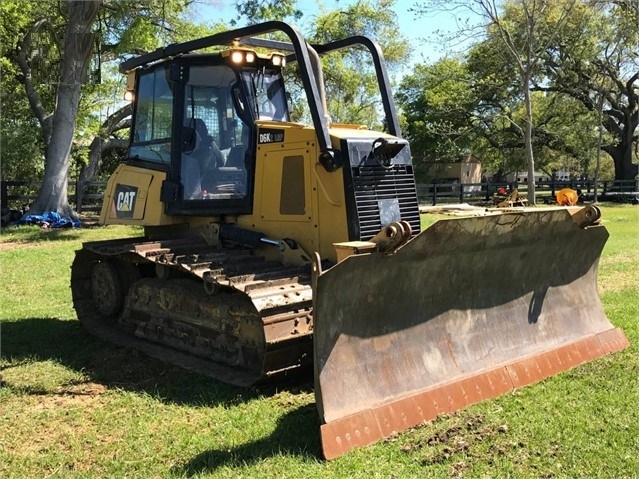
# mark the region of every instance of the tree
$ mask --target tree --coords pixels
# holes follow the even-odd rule
[[[381,100],[374,68],[368,50],[355,48],[330,53],[322,58],[329,114],[334,122],[361,124],[376,128],[381,128],[380,115]],[[321,10],[314,20],[307,37],[309,43],[323,44],[357,35],[369,36],[379,43],[391,74],[406,63],[409,53],[409,46],[406,38],[400,34],[395,7],[395,0],[360,0],[344,9],[338,10]]]
[[[112,147],[122,144],[121,139],[113,132],[126,126],[126,119],[120,115],[128,110],[116,108],[115,117],[101,121],[102,125],[90,126],[95,120],[95,101],[91,101],[91,95],[100,95],[101,86],[83,85],[89,62],[99,45],[103,61],[119,61],[123,55],[139,54],[191,34],[200,32],[187,19],[179,17],[191,0],[160,0],[153,2],[141,0],[111,0],[59,2],[55,0],[44,0],[40,2],[24,2],[17,0],[4,0],[1,5],[3,21],[0,36],[16,47],[3,49],[1,62],[9,66],[10,75],[4,87],[15,88],[15,81],[22,86],[33,116],[40,127],[41,146],[45,156],[43,186],[30,212],[37,213],[53,209],[67,216],[75,216],[68,203],[66,188],[75,127],[78,122],[83,125],[82,135],[86,136],[92,128],[102,140],[87,141],[88,157],[94,161],[84,172],[84,179],[89,178],[101,156]],[[208,27],[202,34],[210,34]],[[85,109],[80,107],[82,99]]]
[[[472,117],[477,102],[470,87],[471,81],[470,73],[467,68],[467,63],[458,58],[444,58],[432,65],[416,65],[412,73],[403,77],[396,96],[403,115],[403,132],[410,141],[414,161],[417,169],[422,171],[426,163],[431,164],[438,161],[453,161],[462,156],[472,154],[477,125]]]
[[[97,0],[92,2],[72,1],[62,5],[67,22],[63,38],[59,82],[56,89],[56,103],[54,113],[47,115],[33,84],[32,71],[28,61],[28,55],[31,50],[33,36],[46,22],[45,18],[34,22],[17,46],[17,61],[23,76],[24,85],[30,105],[36,116],[42,129],[46,157],[43,183],[37,198],[30,209],[30,213],[41,213],[47,211],[56,211],[66,216],[76,216],[68,202],[67,191],[69,156],[71,149],[82,84],[85,79],[96,35],[90,30],[102,1]]]
[[[634,180],[638,172],[633,151],[638,141],[639,109],[639,5],[634,1],[621,0],[612,2],[582,1],[578,3],[563,35],[549,46],[545,62],[546,76],[551,80],[546,84],[535,85],[537,90],[560,92],[573,98],[595,115],[602,108],[602,127],[608,134],[601,148],[612,157],[615,167],[615,180]]]
[[[514,125],[524,124],[526,113],[511,64],[498,51],[499,43],[481,42],[470,48],[465,58],[444,58],[432,65],[416,65],[413,73],[403,78],[397,96],[405,121],[404,130],[411,142],[414,159],[418,168],[424,162],[453,161],[463,156],[472,155],[481,160],[483,169],[494,172],[493,176],[502,180],[506,174],[526,170],[526,162],[523,154],[525,144],[522,130]],[[537,168],[550,174],[553,169],[564,169],[563,165],[573,165],[572,158],[579,158],[586,169],[595,140],[591,127],[593,118],[584,107],[574,100],[561,94],[532,92],[535,123],[532,135],[532,146]]]
[[[238,18],[230,22],[233,26],[237,25],[242,18],[246,18],[249,24],[254,24],[265,21],[272,20],[282,20],[287,18],[291,18],[295,20],[301,19],[303,15],[302,11],[298,9],[296,0],[249,0],[239,1],[235,3],[238,14]]]
[[[121,107],[115,112],[107,117],[105,121],[100,125],[98,133],[90,143],[89,148],[86,166],[82,168],[79,178],[79,182],[86,182],[91,180],[94,176],[100,162],[104,156],[115,150],[124,150],[128,145],[128,139],[119,137],[116,133],[123,130],[128,131],[131,124],[132,104],[129,103]]]
[[[493,41],[490,37],[470,48],[466,58],[470,79],[469,84],[475,104],[472,114],[476,126],[474,135],[479,141],[473,145],[473,152],[481,157],[483,165],[500,173],[517,172],[528,169],[524,153],[526,145],[524,131],[519,125],[525,124],[528,113],[520,93],[520,87],[514,65],[507,56],[501,54],[501,40]],[[596,117],[575,100],[560,93],[551,91],[540,92],[537,88],[538,83],[534,83],[530,93],[534,121],[531,133],[531,145],[535,161],[535,169],[549,174],[555,169],[561,169],[578,161],[584,166],[583,174],[587,166],[586,159],[592,158],[592,150],[596,143],[593,129],[597,123]]]
[[[0,77],[0,90],[2,94],[2,113],[0,117],[0,133],[2,153],[2,177],[18,180],[28,180],[33,179],[33,172],[42,172],[42,138],[37,120],[33,117],[30,106],[24,94],[24,88],[15,79],[21,74],[16,64],[7,57],[7,53],[16,42],[19,33],[29,22],[30,2],[22,6],[3,1],[0,5],[0,67],[2,73]],[[52,103],[52,99],[46,98],[45,103]]]
[[[479,41],[471,22],[462,23],[455,37],[472,41],[471,56],[466,57],[476,65],[469,65],[469,71],[476,71],[476,66],[484,63],[487,74],[481,87],[489,91],[494,89],[487,84],[495,80],[498,89],[516,98],[516,92],[498,85],[504,80],[523,76],[515,72],[507,74],[512,68],[520,65],[512,55],[501,55],[508,40],[507,31],[515,38],[524,38],[534,25],[537,43],[534,61],[523,64],[536,67],[528,83],[530,92],[544,92],[535,97],[541,99],[548,95],[559,94],[572,98],[580,106],[572,106],[585,115],[591,123],[585,131],[597,130],[598,106],[603,98],[602,128],[607,132],[602,147],[614,160],[616,179],[633,179],[637,173],[637,133],[639,118],[637,90],[639,71],[639,4],[632,0],[617,0],[612,2],[596,0],[565,0],[561,2],[534,2],[508,1],[499,3],[475,0],[453,0],[445,2],[435,0],[419,10],[423,16],[428,8],[445,9],[463,20],[462,11],[470,12],[469,18],[487,19],[486,7],[494,9],[508,30],[503,32],[495,22],[488,29],[486,22],[479,22],[484,34]],[[537,129],[533,122],[531,144],[535,153],[538,142],[557,136],[552,131]],[[523,4],[544,6],[536,18],[531,18],[532,7]],[[495,113],[507,120],[506,110],[496,108]],[[583,120],[574,124],[573,129],[586,127]],[[531,108],[528,112],[542,112],[543,108]],[[514,124],[512,128],[522,128],[526,123]],[[542,134],[541,138],[535,139],[535,134]]]
[[[523,124],[511,123],[515,129],[521,129],[524,140],[524,149],[528,173],[527,190],[529,204],[535,204],[535,163],[532,134],[534,129],[532,85],[539,73],[542,58],[551,39],[558,36],[576,0],[562,0],[558,1],[542,0],[509,0],[501,4],[491,0],[473,0],[468,2],[473,10],[480,13],[486,21],[487,34],[489,38],[500,43],[503,51],[514,64],[525,111]]]

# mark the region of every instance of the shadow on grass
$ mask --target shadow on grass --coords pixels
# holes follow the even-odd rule
[[[225,384],[208,377],[151,358],[132,349],[115,346],[88,335],[76,320],[62,320],[55,318],[31,318],[18,321],[3,321],[1,325],[2,341],[2,355],[5,360],[5,370],[34,360],[39,361],[52,360],[83,374],[93,381],[108,387],[146,393],[167,403],[203,406],[220,404],[229,405],[239,404],[264,395],[269,395],[277,391],[274,387],[263,389],[244,389]],[[313,385],[299,383],[293,388],[302,391],[311,391]]]
[[[280,418],[274,431],[270,435],[230,449],[210,450],[199,454],[185,464],[173,468],[171,472],[176,475],[190,477],[211,473],[222,467],[240,468],[248,466],[277,455],[293,455],[313,461],[321,460],[321,449],[319,437],[319,423],[316,409],[314,404],[306,404],[290,411]]]

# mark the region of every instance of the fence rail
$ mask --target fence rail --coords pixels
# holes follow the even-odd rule
[[[501,188],[511,191],[516,188],[524,195],[527,189],[526,184],[487,182],[485,183],[445,183],[417,184],[417,192],[420,202],[435,205],[445,203],[489,203]],[[100,210],[107,181],[80,182],[79,180],[70,180],[68,185],[69,202],[77,212]],[[2,208],[8,208],[22,210],[36,199],[41,183],[30,181],[0,181],[0,200]],[[539,202],[549,203],[553,201],[556,193],[563,188],[570,188],[581,191],[587,199],[593,199],[596,184],[590,180],[586,181],[557,181],[537,182],[536,187],[536,195]],[[598,198],[603,201],[627,201],[639,199],[639,182],[634,180],[624,181],[616,180],[599,182],[597,186]]]
[[[82,182],[78,180],[70,180],[68,184],[68,193],[69,203],[74,207],[77,212],[98,211],[101,209],[102,202],[107,183],[106,181],[98,181]],[[36,198],[41,186],[41,182],[28,181],[3,181],[0,182],[0,202],[2,209],[7,208],[21,210],[26,209]]]
[[[527,192],[527,185],[522,183],[491,182],[483,183],[443,183],[417,184],[417,192],[420,202],[435,205],[445,203],[490,203],[502,188],[508,192],[517,189],[524,196]],[[591,180],[571,181],[542,181],[535,183],[536,200],[541,203],[553,203],[557,191],[566,188],[571,188],[582,194],[585,199],[593,201],[596,188],[597,198],[601,201],[627,201],[639,199],[639,181],[629,180],[599,181],[597,185]]]

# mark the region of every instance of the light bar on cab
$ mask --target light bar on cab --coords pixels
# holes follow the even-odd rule
[[[263,54],[251,50],[236,48],[225,50],[220,52],[221,56],[232,63],[240,65],[243,64],[254,64],[261,67],[264,66],[271,66],[280,68],[285,66],[286,62],[285,56],[279,53]]]

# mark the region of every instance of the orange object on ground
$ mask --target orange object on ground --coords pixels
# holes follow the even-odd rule
[[[570,188],[564,188],[557,193],[556,198],[557,204],[564,206],[573,206],[577,204],[578,200],[578,195],[576,191]]]

